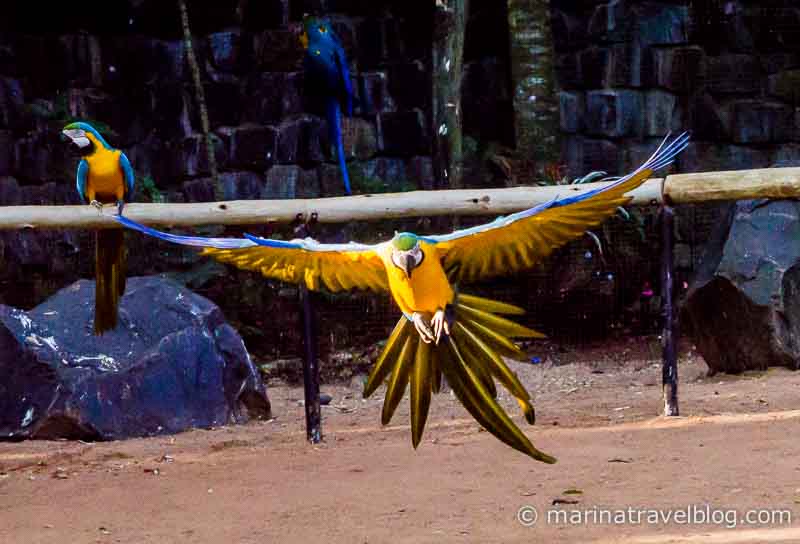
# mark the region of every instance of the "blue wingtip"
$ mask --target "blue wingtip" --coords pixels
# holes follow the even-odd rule
[[[155,238],[182,245],[197,247],[224,249],[237,249],[249,247],[254,247],[255,243],[248,239],[238,238],[214,238],[200,237],[176,235],[160,231],[146,226],[121,215],[115,215],[111,218],[129,229],[134,230]]]

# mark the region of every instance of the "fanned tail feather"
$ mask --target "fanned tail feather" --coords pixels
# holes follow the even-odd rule
[[[336,147],[337,156],[340,169],[342,173],[346,194],[351,195],[351,188],[349,176],[346,163],[341,125],[341,108],[337,100],[331,99],[328,103],[327,114],[330,133]]]
[[[386,380],[387,386],[382,415],[382,424],[389,423],[407,388],[410,384],[410,401],[412,444],[416,449],[421,441],[429,410],[432,393],[439,393],[443,375],[455,394],[471,415],[487,430],[506,444],[540,461],[554,463],[554,458],[538,450],[507,414],[497,401],[496,380],[514,396],[519,404],[526,421],[534,424],[535,412],[529,394],[516,375],[504,362],[502,356],[525,357],[522,352],[508,337],[541,338],[542,334],[500,317],[495,313],[520,314],[522,310],[514,306],[477,297],[460,294],[455,302],[455,321],[451,329],[451,335],[443,338],[438,345],[422,343],[412,323],[403,316],[392,332],[367,381],[363,397],[369,397]]]
[[[95,299],[94,333],[100,335],[109,330],[116,328],[118,319],[118,310],[119,302],[125,291],[126,279],[126,253],[124,243],[124,231],[120,229],[107,229],[96,232],[95,257],[95,276],[96,280]]]

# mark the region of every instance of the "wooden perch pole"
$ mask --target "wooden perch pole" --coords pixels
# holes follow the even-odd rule
[[[664,200],[672,204],[728,200],[740,200],[762,198],[800,198],[800,167],[776,168],[730,171],[724,171],[671,175],[666,178],[664,185]]]
[[[472,189],[412,192],[313,199],[269,200],[250,200],[202,203],[131,203],[125,206],[124,216],[144,224],[156,226],[245,225],[257,225],[269,222],[288,223],[295,221],[299,214],[307,220],[316,212],[320,223],[335,223],[417,217],[456,215],[502,215],[519,211],[557,197],[563,197],[598,188],[603,182],[579,185],[493,189]],[[116,214],[116,207],[106,206],[101,213],[90,205],[35,206],[0,206],[0,229],[43,228],[106,228],[119,226],[110,216]],[[660,203],[661,180],[652,179],[632,193],[634,204],[644,205]]]
[[[413,192],[313,199],[233,201],[202,203],[130,203],[125,208],[125,216],[142,223],[155,226],[244,225],[259,225],[269,222],[293,222],[299,215],[307,220],[316,212],[321,223],[381,220],[415,217],[503,215],[523,210],[543,202],[603,187],[604,183],[494,189],[468,189]],[[651,179],[631,193],[633,205],[677,204],[710,201],[762,198],[800,198],[800,168],[776,168],[730,172],[715,172],[673,175],[665,179]],[[113,228],[119,225],[109,217],[116,213],[114,206],[107,206],[101,213],[90,205],[69,206],[0,206],[0,229],[45,228]]]

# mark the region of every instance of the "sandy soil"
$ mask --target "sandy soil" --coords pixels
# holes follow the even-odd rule
[[[275,417],[272,421],[164,437],[96,444],[61,442],[0,443],[0,543],[246,543],[323,541],[349,543],[501,542],[666,544],[671,543],[800,543],[800,374],[779,369],[736,377],[705,377],[705,364],[690,352],[680,360],[682,418],[660,419],[660,371],[652,344],[635,341],[611,357],[607,348],[559,354],[557,365],[550,356],[543,364],[514,367],[537,398],[538,425],[525,428],[536,445],[560,459],[555,466],[542,465],[514,452],[481,430],[447,392],[436,397],[423,443],[416,452],[411,448],[406,401],[388,428],[379,427],[381,393],[363,402],[358,385],[324,387],[334,400],[324,410],[325,443],[315,446],[305,443],[301,388],[275,385],[270,391]],[[649,523],[651,512],[639,513],[639,523],[613,524],[597,519],[599,510],[662,509],[661,515],[677,516],[670,522]],[[707,504],[721,523],[689,524],[677,511],[704,510]],[[788,511],[760,514],[771,522],[748,524],[730,515],[757,509]],[[538,521],[530,528],[518,520],[518,511],[529,506],[537,509]],[[585,512],[589,523],[572,523]],[[571,518],[555,518],[558,508]]]

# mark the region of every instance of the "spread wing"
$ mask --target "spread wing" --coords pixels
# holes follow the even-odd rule
[[[176,235],[159,231],[138,223],[124,216],[111,216],[126,227],[160,239],[179,244],[205,248],[203,254],[208,255],[221,262],[232,264],[238,268],[257,271],[266,277],[297,284],[304,283],[309,289],[318,290],[323,286],[332,292],[354,289],[371,290],[377,292],[388,291],[388,279],[378,251],[381,246],[352,243],[344,244],[322,244],[310,238],[287,241],[269,239],[248,235],[243,238],[211,238]]]
[[[83,158],[78,165],[76,179],[76,185],[77,191],[81,199],[85,203],[86,201],[85,193],[86,189],[86,185],[89,171],[89,166],[88,162]]]
[[[122,169],[125,181],[125,195],[126,199],[132,198],[134,192],[135,176],[133,169],[129,160],[124,153],[120,153],[119,162],[120,168]]]
[[[464,282],[473,281],[531,267],[539,262],[557,248],[582,235],[587,229],[597,226],[614,213],[618,207],[628,202],[629,198],[624,195],[639,186],[657,170],[671,164],[674,159],[688,144],[689,136],[685,133],[668,144],[669,135],[647,162],[631,173],[603,187],[579,195],[556,199],[505,217],[501,217],[490,223],[444,235],[426,237],[434,240],[442,258],[443,265],[451,281]]]

